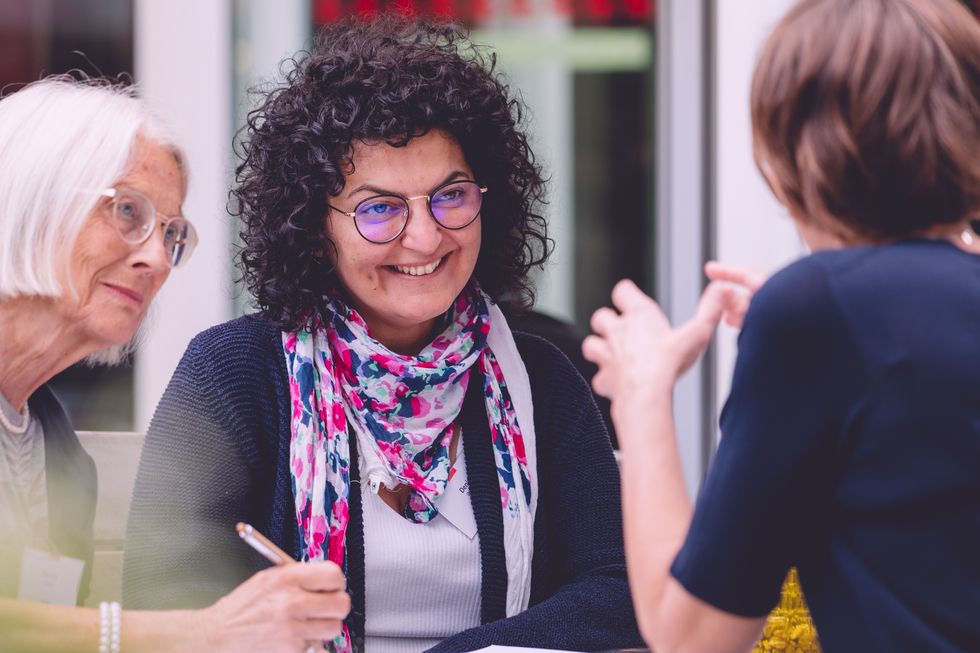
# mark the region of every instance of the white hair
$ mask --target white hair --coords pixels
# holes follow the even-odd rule
[[[133,166],[138,136],[156,142],[173,153],[183,173],[185,158],[168,128],[136,95],[134,89],[97,80],[80,82],[64,75],[38,81],[0,101],[0,300],[20,296],[62,296],[60,278],[67,279],[71,249],[82,226],[96,208],[103,190],[113,187]]]
[[[72,248],[83,225],[97,207],[101,192],[114,186],[134,165],[138,137],[156,143],[174,155],[182,174],[186,194],[186,158],[168,126],[140,100],[134,88],[97,80],[78,81],[68,76],[55,76],[33,83],[0,100],[0,301],[20,296],[60,297],[64,291],[60,280],[69,280]],[[116,363],[127,355],[130,346],[112,347],[92,355],[88,362]]]

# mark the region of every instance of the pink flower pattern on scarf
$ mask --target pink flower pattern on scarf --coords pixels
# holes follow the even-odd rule
[[[487,343],[489,316],[486,301],[474,281],[454,301],[448,327],[416,357],[396,355],[372,338],[362,318],[337,297],[330,298],[331,324],[283,335],[291,403],[290,467],[303,562],[329,559],[346,570],[346,532],[349,518],[350,464],[349,428],[368,434],[373,450],[359,452],[364,456],[377,456],[391,475],[411,489],[403,517],[417,523],[429,522],[438,512],[437,501],[445,489],[450,474],[449,451],[454,422],[459,414],[474,364],[484,381],[484,394],[505,514],[520,512],[519,497],[529,504],[531,493],[523,439],[500,367]],[[338,653],[348,653],[351,649],[347,625],[333,644]],[[522,492],[515,492],[515,482],[521,483]]]

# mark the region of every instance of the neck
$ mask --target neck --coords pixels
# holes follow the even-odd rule
[[[377,333],[372,329],[371,336],[392,352],[404,356],[417,356],[435,337],[435,331],[438,320],[431,320],[413,327],[404,329],[379,329]]]
[[[961,249],[971,253],[980,253],[980,238],[973,230],[969,220],[964,220],[960,222],[950,225],[939,225],[922,232],[920,236],[927,239],[948,240]]]
[[[100,344],[86,338],[70,320],[59,314],[54,299],[38,297],[17,297],[0,301],[0,392],[15,410],[20,411],[31,394],[55,375],[100,348]]]

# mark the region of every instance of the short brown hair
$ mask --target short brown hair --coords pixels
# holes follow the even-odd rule
[[[860,235],[876,239],[903,237],[932,226],[958,222],[980,210],[980,23],[956,0],[802,0],[788,12],[769,38],[753,77],[751,100],[755,160],[792,215],[838,231],[840,224]]]

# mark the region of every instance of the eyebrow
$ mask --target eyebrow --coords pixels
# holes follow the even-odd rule
[[[373,185],[369,183],[364,183],[350,190],[346,197],[351,197],[359,192],[369,191],[377,195],[386,195],[402,197],[401,194],[388,189]],[[462,171],[454,171],[431,189],[434,190],[444,185],[452,182],[458,179],[464,178],[469,180],[469,175]]]

